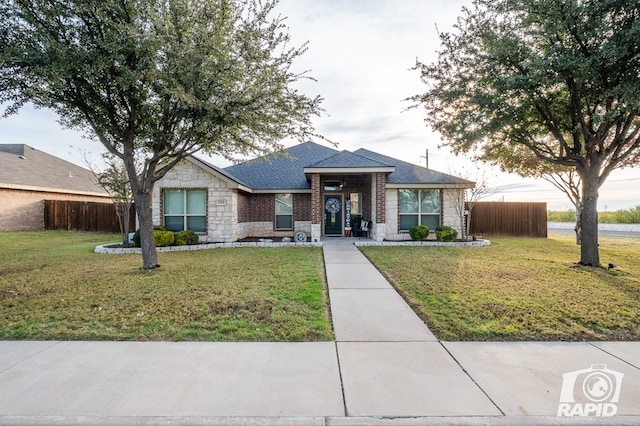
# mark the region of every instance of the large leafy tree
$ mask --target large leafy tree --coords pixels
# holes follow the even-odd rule
[[[135,201],[139,223],[144,268],[152,268],[158,264],[153,235],[151,200],[154,183],[185,157],[198,151],[226,156],[257,154],[280,148],[280,140],[289,136],[304,140],[314,135],[310,119],[320,112],[320,97],[310,98],[296,91],[292,84],[307,74],[292,72],[292,62],[305,52],[306,46],[292,47],[282,17],[272,15],[277,1],[243,0],[0,0],[0,101],[8,106],[4,114],[16,113],[26,102],[56,111],[63,125],[85,131],[89,137],[98,139],[109,152],[124,162]],[[136,167],[136,158],[142,159],[142,167]]]
[[[600,264],[598,245],[597,208],[599,188],[615,168],[637,164],[640,147],[640,2],[625,0],[475,0],[472,8],[464,9],[454,32],[440,35],[442,46],[437,60],[431,64],[417,63],[428,91],[412,98],[427,109],[426,121],[444,136],[454,151],[461,152],[479,148],[482,159],[499,163],[504,153],[524,147],[542,161],[550,164],[575,168],[582,185],[582,229],[581,264],[595,266]]]

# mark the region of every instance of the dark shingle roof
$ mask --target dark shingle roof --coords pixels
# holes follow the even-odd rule
[[[343,151],[339,152],[332,156],[315,163],[307,165],[304,167],[313,168],[369,168],[392,167],[394,165],[367,158],[344,149]]]
[[[223,170],[248,186],[254,189],[310,189],[310,184],[307,180],[303,170],[305,166],[321,161],[336,154],[339,151],[311,142],[307,142],[287,149],[285,155],[281,153],[273,154],[228,167]]]
[[[360,149],[354,152],[344,150],[339,151],[311,142],[307,142],[287,149],[284,153],[273,154],[221,169],[211,166],[237,182],[255,190],[273,190],[310,189],[310,183],[304,173],[305,169],[380,169],[395,170],[387,175],[387,184],[459,185],[474,186],[473,182],[396,159],[364,149]]]
[[[106,195],[106,191],[97,184],[91,171],[49,154],[43,152],[24,144],[0,144],[0,185],[40,188],[69,192],[97,193]]]
[[[387,184],[434,184],[457,185],[469,185],[473,186],[474,182],[470,181],[454,176],[439,172],[416,165],[399,160],[377,153],[364,149],[358,149],[355,153],[367,158],[384,163],[389,163],[395,165],[395,171],[387,176]]]

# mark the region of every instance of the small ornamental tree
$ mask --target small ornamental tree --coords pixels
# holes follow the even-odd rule
[[[482,171],[478,168],[475,173],[475,178],[467,171],[462,169],[450,170],[449,174],[468,180],[475,179],[475,185],[471,188],[466,187],[454,188],[446,190],[444,195],[449,204],[453,207],[458,218],[461,232],[461,238],[464,242],[468,240],[472,214],[475,206],[481,199],[493,194],[489,186],[489,178],[486,172]]]
[[[106,168],[100,172],[93,172],[99,185],[109,194],[114,204],[114,206],[119,222],[123,240],[123,246],[127,248],[130,244],[129,237],[130,228],[129,230],[131,209],[133,202],[133,197],[126,168],[120,159],[108,153],[102,156],[106,161]]]
[[[283,16],[273,16],[277,0],[4,0],[0,4],[0,102],[8,105],[4,115],[15,113],[27,102],[56,112],[64,126],[84,131],[89,137],[100,141],[109,153],[120,159],[126,168],[138,216],[143,267],[154,268],[158,263],[154,240],[151,204],[154,184],[184,158],[199,151],[232,159],[235,155],[254,155],[280,149],[282,140],[290,136],[304,142],[315,135],[310,117],[320,113],[320,97],[310,98],[291,87],[307,74],[292,71],[293,61],[305,52],[307,46],[291,47]],[[136,167],[136,159],[141,161],[142,167]]]
[[[582,195],[582,185],[580,177],[575,167],[560,165],[541,160],[529,150],[524,147],[515,147],[508,153],[504,153],[495,157],[503,171],[514,172],[523,177],[528,177],[541,178],[550,183],[565,194],[573,205],[576,213],[576,224],[574,229],[576,234],[576,244],[581,245],[582,213],[583,208]]]

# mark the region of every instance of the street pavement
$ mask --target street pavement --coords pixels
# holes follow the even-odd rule
[[[438,340],[383,277],[348,239],[325,240],[323,248],[336,342],[262,343],[227,343],[0,341],[0,425],[61,425],[65,424],[116,425],[188,424],[199,425],[319,425],[342,426],[367,425],[469,425],[640,424],[640,342],[443,342]]]

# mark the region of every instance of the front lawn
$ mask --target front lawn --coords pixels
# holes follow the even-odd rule
[[[47,231],[43,232],[0,232],[0,338],[4,339],[230,341],[320,341],[333,340],[321,248],[240,248],[164,253],[159,254],[160,268],[150,271],[141,270],[141,255],[100,255],[92,252],[96,245],[119,240],[119,235],[109,235]]]
[[[640,243],[639,239],[600,238],[601,262],[605,265],[611,262],[618,265],[614,270],[578,267],[574,264],[579,258],[579,249],[572,236],[554,235],[547,239],[492,238],[492,246],[473,248],[431,247],[360,247],[366,256],[380,269],[437,336],[442,340],[636,340],[640,339]]]

